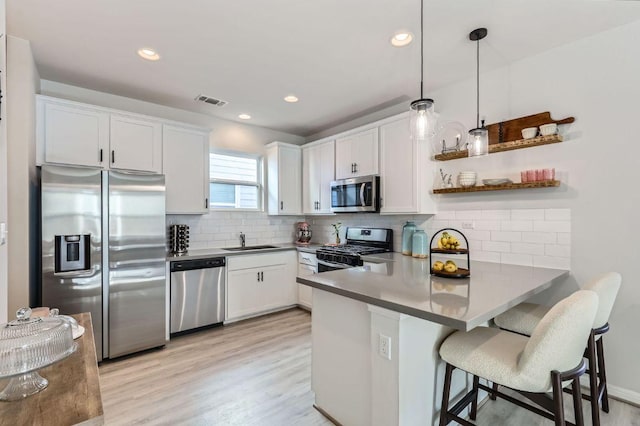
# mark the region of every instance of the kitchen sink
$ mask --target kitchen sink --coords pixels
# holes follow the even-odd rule
[[[235,247],[225,248],[223,250],[234,251],[256,250],[278,248],[276,246],[270,245],[256,245],[254,246]]]

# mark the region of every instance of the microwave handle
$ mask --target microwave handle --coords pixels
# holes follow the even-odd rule
[[[362,207],[366,207],[366,203],[364,198],[365,192],[366,183],[362,183],[361,185],[360,192],[360,198]]]

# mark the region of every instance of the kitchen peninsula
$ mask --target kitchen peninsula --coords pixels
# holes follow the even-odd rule
[[[471,262],[472,277],[461,279],[448,279],[429,276],[430,260],[413,259],[396,252],[363,258],[365,266],[296,278],[298,282],[313,287],[312,343],[312,387],[315,394],[315,407],[339,423],[347,425],[432,425],[437,423],[441,399],[444,366],[438,355],[438,348],[443,339],[456,329],[468,330],[484,324],[500,313],[561,281],[570,271],[481,262]],[[453,376],[452,395],[465,390],[468,385],[465,374]]]

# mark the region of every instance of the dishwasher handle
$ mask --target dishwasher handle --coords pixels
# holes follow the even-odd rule
[[[174,261],[170,262],[170,271],[173,272],[186,271],[191,270],[212,268],[225,267],[225,257],[220,257],[216,258],[199,259],[179,261]]]

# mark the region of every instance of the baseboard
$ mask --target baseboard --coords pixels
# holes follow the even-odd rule
[[[609,397],[624,402],[640,407],[640,393],[616,386],[609,384],[607,386]]]
[[[640,407],[640,393],[636,392],[623,388],[613,385],[609,384],[607,385],[608,393],[609,397],[614,399]],[[580,379],[581,388],[583,393],[588,395],[589,391],[589,374],[584,374]]]

